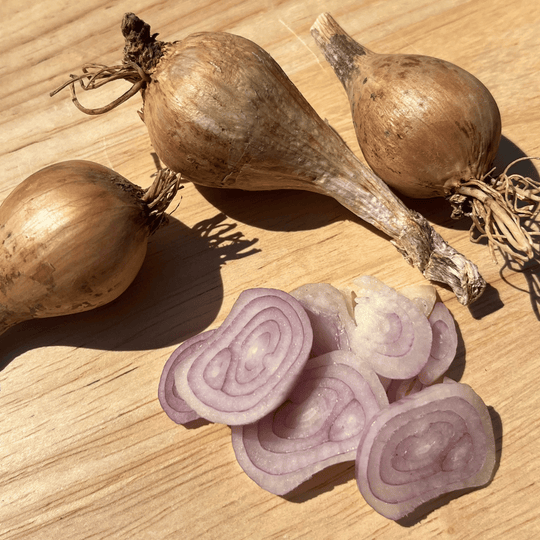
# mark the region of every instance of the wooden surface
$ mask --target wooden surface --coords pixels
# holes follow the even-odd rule
[[[290,499],[269,495],[245,476],[234,459],[228,426],[207,424],[190,430],[176,425],[159,409],[157,383],[166,358],[188,336],[219,325],[242,289],[261,285],[289,290],[307,281],[345,285],[358,275],[372,274],[394,287],[423,282],[420,274],[405,263],[389,242],[332,200],[298,192],[248,193],[204,190],[188,185],[180,192],[171,223],[152,237],[144,267],[126,294],[108,306],[84,314],[23,323],[0,336],[0,539],[7,539],[354,539],[530,539],[540,537],[540,432],[539,276],[537,263],[522,272],[491,261],[486,247],[469,242],[466,222],[451,222],[445,201],[417,204],[450,244],[476,262],[491,287],[471,309],[461,306],[447,289],[438,292],[457,320],[461,342],[451,375],[471,385],[491,408],[497,437],[499,467],[491,485],[458,498],[447,497],[429,513],[411,523],[399,524],[380,517],[364,502],[355,485],[352,463],[335,467],[308,483],[301,494]],[[502,113],[504,138],[498,159],[503,164],[521,155],[540,155],[540,4],[526,0],[387,0],[338,0],[320,1],[268,0],[84,1],[2,0],[0,46],[0,201],[28,175],[54,162],[77,158],[95,160],[146,187],[156,166],[145,129],[136,112],[142,103],[139,95],[107,115],[89,118],[73,108],[67,90],[51,98],[48,93],[87,62],[117,63],[124,47],[119,25],[124,11],[137,13],[166,41],[178,40],[194,31],[228,31],[252,39],[273,55],[321,116],[327,118],[358,155],[345,94],[308,32],[318,14],[327,10],[359,41],[375,51],[421,53],[450,60],[478,76],[494,94]],[[121,84],[85,96],[87,105],[104,104],[125,89]],[[537,171],[526,164],[520,170],[537,176]]]

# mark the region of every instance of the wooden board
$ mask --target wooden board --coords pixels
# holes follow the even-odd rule
[[[207,190],[187,184],[178,196],[170,224],[152,237],[142,270],[128,291],[111,304],[85,314],[24,322],[0,336],[0,539],[7,539],[252,539],[530,539],[539,537],[540,411],[539,297],[540,281],[536,262],[523,271],[492,261],[485,246],[469,242],[467,223],[450,221],[446,201],[417,203],[448,242],[476,263],[490,286],[482,298],[469,308],[460,305],[449,291],[439,286],[439,294],[456,318],[461,339],[452,375],[472,386],[493,410],[499,465],[491,485],[458,498],[451,497],[408,526],[382,518],[365,503],[357,490],[352,463],[332,468],[307,485],[302,495],[290,499],[269,495],[246,477],[234,459],[228,426],[207,424],[190,430],[172,423],[161,409],[157,397],[158,380],[168,355],[186,338],[220,324],[243,288],[263,286],[290,290],[306,281],[348,285],[358,275],[371,274],[395,287],[424,282],[419,272],[406,264],[388,241],[328,197],[297,192],[251,193]],[[0,46],[0,201],[29,174],[47,165],[69,159],[87,159],[102,163],[142,186],[150,185],[155,166],[148,135],[136,112],[141,104],[140,95],[104,116],[88,117],[73,107],[67,90],[51,98],[48,93],[88,62],[112,64],[121,60],[123,41],[119,25],[125,11],[134,11],[168,42],[198,31],[229,31],[253,40],[270,52],[322,117],[327,118],[360,158],[343,89],[310,37],[309,29],[321,11],[329,11],[358,41],[378,52],[410,52],[445,58],[472,72],[489,87],[501,108],[504,137],[498,160],[505,164],[522,155],[540,155],[540,4],[524,0],[418,0],[414,2],[362,0],[297,1],[293,0],[136,2],[2,0]],[[121,83],[84,97],[87,105],[103,105],[125,90]],[[538,177],[534,165],[524,164],[520,170]]]

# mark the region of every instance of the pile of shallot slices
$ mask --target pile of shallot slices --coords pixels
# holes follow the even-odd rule
[[[159,385],[159,400],[168,417],[182,425],[199,418],[232,426],[232,444],[239,464],[250,478],[272,494],[285,495],[319,471],[340,462],[354,461],[358,488],[365,499],[379,514],[397,521],[426,502],[448,492],[482,486],[489,482],[495,470],[495,442],[491,417],[482,399],[467,385],[444,377],[456,354],[458,340],[454,319],[429,284],[396,291],[372,276],[362,276],[346,291],[325,283],[307,284],[289,293],[265,288],[243,290],[221,326],[190,338],[175,351],[165,365]]]

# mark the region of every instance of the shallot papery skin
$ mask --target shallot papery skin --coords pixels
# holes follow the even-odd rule
[[[213,422],[235,425],[255,422],[280,405],[295,384],[309,356],[313,339],[313,333],[307,314],[298,301],[287,293],[276,289],[257,288],[244,290],[240,295],[222,324],[204,343],[198,351],[181,362],[175,370],[175,385],[179,396],[202,417]]]
[[[356,327],[351,342],[351,349],[359,356],[366,359],[379,375],[391,379],[407,379],[418,375],[428,360],[432,344],[432,330],[429,321],[413,301],[371,276],[363,276],[354,281],[358,288],[355,310]]]
[[[179,424],[185,424],[201,417],[179,396],[175,386],[175,381],[174,377],[177,366],[187,358],[197,353],[204,343],[214,332],[214,330],[208,330],[192,337],[183,342],[172,354],[167,361],[163,369],[158,388],[158,398],[163,409],[168,416],[175,422]]]
[[[479,396],[466,384],[454,382],[433,385],[400,400],[379,411],[365,430],[359,445],[356,460],[356,475],[358,487],[365,500],[380,514],[390,519],[397,520],[406,516],[426,502],[453,491],[483,486],[489,482],[494,472],[495,464],[495,442],[492,422],[487,407]]]
[[[50,165],[34,173],[17,185],[0,206],[0,334],[16,324],[30,319],[53,317],[78,313],[102,306],[118,298],[134,280],[145,259],[149,236],[166,221],[164,213],[178,189],[179,175],[162,168],[150,188],[143,189],[109,168],[94,162],[82,160],[70,160]]]
[[[458,344],[458,337],[454,319],[447,307],[441,302],[437,302],[434,307],[428,319],[432,327],[433,339],[429,359],[418,375],[420,382],[427,385],[432,383],[446,372],[455,357]]]
[[[496,177],[492,176],[501,138],[501,115],[494,97],[483,83],[470,73],[456,65],[441,59],[419,54],[375,53],[356,41],[327,13],[322,13],[312,26],[311,33],[347,93],[357,140],[367,163],[380,178],[400,194],[415,198],[444,197],[452,205],[452,218],[471,217],[471,240],[485,239],[494,261],[496,248],[506,256],[522,263],[534,258],[534,231],[530,225],[540,209],[539,184],[535,179],[507,173],[515,161]]]
[[[232,444],[239,464],[249,477],[266,490],[277,495],[287,494],[319,471],[331,465],[347,461],[354,461],[359,441],[365,428],[377,411],[388,405],[384,390],[375,373],[365,364],[359,364],[353,353],[344,351],[335,351],[309,360],[297,384],[281,406],[254,424],[232,427]]]
[[[312,356],[319,356],[337,350],[350,350],[350,336],[354,332],[355,324],[347,306],[345,298],[340,290],[328,283],[311,283],[300,286],[289,293],[298,300],[306,311],[310,320],[314,333],[312,349]]]

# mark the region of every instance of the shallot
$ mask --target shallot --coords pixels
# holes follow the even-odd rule
[[[470,73],[451,63],[437,58],[414,54],[377,54],[357,42],[326,12],[317,18],[311,29],[312,35],[347,92],[358,142],[368,164],[379,177],[403,195],[415,198],[446,197],[453,206],[452,217],[470,216],[472,220],[471,237],[475,242],[486,237],[493,259],[496,248],[509,257],[522,262],[532,257],[534,250],[533,234],[525,227],[540,211],[540,183],[530,178],[508,174],[509,166],[499,177],[492,177],[494,159],[497,153],[501,136],[501,117],[496,101],[486,86]]]
[[[446,372],[455,357],[458,343],[458,338],[454,319],[447,307],[441,302],[437,302],[428,318],[431,326],[433,335],[432,344],[428,360],[418,375],[419,381],[423,384],[431,384]]]
[[[297,383],[281,406],[254,424],[232,427],[232,444],[239,464],[252,480],[271,493],[284,495],[326,467],[346,461],[354,461],[362,434],[376,412],[387,406],[388,402],[383,388],[376,375],[367,364],[359,364],[352,352],[336,351],[309,359]]]
[[[365,430],[359,445],[356,460],[356,476],[359,489],[366,501],[383,516],[395,520],[405,517],[424,503],[446,493],[458,490],[483,486],[489,482],[494,472],[495,464],[495,441],[492,423],[487,407],[479,396],[466,384],[454,382],[444,382],[424,389],[397,401],[378,412]]]
[[[247,424],[257,421],[282,403],[295,383],[308,359],[313,339],[313,333],[307,314],[295,298],[281,290],[260,288],[243,290],[221,326],[211,335],[203,341],[201,346],[176,366],[174,373],[175,388],[179,396],[200,416],[211,421],[232,425]]]
[[[180,175],[165,169],[161,170],[151,187],[145,190],[132,183],[111,169],[90,161],[66,161],[49,166],[29,176],[12,191],[0,206],[0,333],[25,320],[78,313],[101,306],[115,299],[127,289],[139,271],[146,254],[148,238],[164,221],[165,212],[179,186]]]
[[[190,338],[185,341],[175,350],[166,363],[163,369],[158,388],[158,398],[163,409],[169,417],[175,422],[179,424],[185,424],[201,417],[179,396],[175,383],[175,375],[176,369],[180,363],[197,352],[202,347],[204,343],[216,330],[208,330]]]
[[[227,33],[197,33],[173,43],[158,41],[148,25],[131,13],[127,13],[121,23],[125,42],[123,63],[117,66],[85,65],[81,76],[73,76],[52,94],[67,86],[71,88],[73,102],[83,113],[94,114],[107,112],[141,91],[144,105],[140,115],[144,121],[156,153],[164,164],[193,182],[212,187],[252,190],[295,189],[311,191],[331,196],[358,216],[385,233],[408,262],[419,269],[427,279],[448,284],[462,304],[470,304],[484,291],[485,283],[475,265],[446,243],[425,218],[405,206],[379,177],[362,163],[333,128],[319,116],[273,58],[263,49],[248,39]],[[98,109],[89,109],[80,104],[74,88],[77,81],[84,90],[92,90],[117,79],[125,79],[133,84],[132,88],[111,104]]]
[[[428,361],[432,345],[433,334],[428,318],[424,315],[413,301],[371,276],[363,276],[354,281],[357,286],[354,312],[356,326],[351,342],[351,349],[359,356],[366,359],[379,375],[392,379],[407,379],[419,374]]]
[[[338,289],[327,283],[311,283],[300,286],[289,293],[297,299],[306,311],[313,329],[314,336],[311,354],[317,356],[337,350],[350,350],[350,341],[355,329],[355,323],[349,311],[345,297]]]
[[[242,292],[221,326],[189,338],[170,357],[163,370],[158,391],[160,402],[167,415],[178,424],[201,418],[230,424],[233,449],[240,467],[258,485],[273,494],[287,495],[318,472],[337,463],[354,461],[358,487],[368,503],[379,513],[391,519],[401,519],[423,503],[447,492],[484,485],[492,476],[495,464],[495,443],[492,423],[485,404],[470,387],[447,378],[443,373],[454,354],[457,337],[451,313],[435,301],[431,290],[415,286],[403,288],[409,299],[370,275],[356,279],[353,288],[342,291],[326,283],[305,284],[288,293],[274,289],[248,289]],[[429,320],[438,341],[422,352],[423,360],[411,362],[424,377],[425,385],[418,374],[406,379],[381,377],[373,368],[370,354],[354,352],[355,315],[371,307],[360,302],[354,311],[348,309],[349,298],[357,299],[382,297],[385,305],[399,308],[404,299],[417,311],[413,318]],[[388,333],[384,326],[370,325],[371,338],[375,343],[385,342]],[[442,320],[444,329],[435,328]],[[334,349],[322,354],[316,352],[326,349]]]

